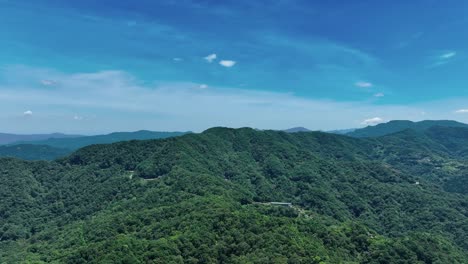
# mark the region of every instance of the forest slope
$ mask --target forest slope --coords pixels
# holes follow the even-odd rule
[[[448,189],[445,183],[461,177],[465,162],[463,156],[446,142],[464,144],[461,140],[443,140],[429,133],[410,131],[375,139],[360,139],[318,132],[296,133],[242,129],[212,128],[203,133],[159,140],[122,142],[109,145],[94,145],[79,150],[68,157],[54,162],[28,162],[12,159],[0,159],[0,262],[16,262],[27,259],[35,262],[78,263],[392,263],[468,263],[468,198],[462,191]],[[269,205],[269,201],[293,203],[293,208]],[[435,164],[443,166],[426,175],[428,168]]]

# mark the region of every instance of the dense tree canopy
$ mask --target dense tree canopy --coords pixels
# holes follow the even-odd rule
[[[27,260],[35,263],[323,263],[468,263],[468,200],[466,193],[466,153],[465,130],[461,128],[438,128],[421,131],[406,130],[389,136],[370,139],[360,139],[318,132],[288,133],[273,131],[258,131],[247,128],[240,129],[212,128],[203,133],[159,140],[134,141],[85,147],[65,158],[52,162],[30,162],[13,159],[0,159],[0,263],[13,263]],[[269,202],[292,202],[292,207],[274,205]]]
[[[58,148],[45,145],[21,144],[16,145],[6,146],[0,146],[0,157],[12,157],[27,160],[52,160],[69,155],[71,151],[67,149]]]

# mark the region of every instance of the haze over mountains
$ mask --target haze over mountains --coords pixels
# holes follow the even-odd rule
[[[29,162],[8,158],[0,159],[0,262],[16,263],[26,259],[35,263],[330,263],[468,263],[468,164],[468,128],[444,126],[436,125],[419,130],[406,129],[379,137],[358,138],[321,132],[287,133],[280,131],[260,131],[248,128],[234,129],[216,127],[200,133],[154,140],[129,141],[84,147],[61,159],[50,162]],[[274,202],[292,203],[291,207],[277,206]]]
[[[67,135],[59,133],[47,134],[42,134],[24,135],[12,134],[4,133],[0,133],[0,145],[3,144],[9,144],[21,141],[33,141],[44,140],[54,138],[58,139],[61,138],[70,138],[81,137],[78,135]]]
[[[153,131],[141,130],[142,131],[130,132],[117,132],[104,135],[89,136],[85,136],[73,138],[50,138],[43,140],[23,142],[16,142],[22,144],[27,143],[37,145],[47,145],[53,147],[66,149],[75,150],[82,147],[94,144],[106,144],[123,141],[134,140],[139,140],[154,139],[171,137],[175,136],[179,136],[191,132],[157,132]]]
[[[183,135],[191,132],[158,132],[142,130],[141,131],[131,132],[118,132],[105,135],[87,136],[70,136],[61,134],[39,135],[24,136],[18,135],[10,135],[4,138],[4,141],[10,144],[7,146],[0,146],[0,157],[15,157],[28,160],[52,160],[66,155],[82,147],[97,144],[106,144],[123,141],[136,140],[157,139]]]

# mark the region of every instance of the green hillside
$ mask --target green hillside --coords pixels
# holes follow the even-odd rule
[[[12,157],[27,160],[53,160],[62,157],[66,156],[70,154],[70,150],[66,149],[55,148],[50,146],[44,145],[22,144],[17,145],[5,146],[0,146],[0,157]]]
[[[347,135],[355,137],[377,137],[387,135],[398,132],[408,129],[419,131],[423,131],[435,126],[448,127],[457,127],[468,128],[467,124],[449,120],[427,120],[418,122],[414,122],[405,120],[396,120],[384,123],[373,126],[369,126],[361,129],[357,129],[351,132],[347,133]]]
[[[467,178],[463,136],[467,131],[440,127],[421,132],[408,130],[393,135],[372,139],[362,139],[318,132],[296,133],[242,129],[213,128],[201,133],[166,139],[124,142],[107,145],[94,145],[79,150],[68,157],[54,162],[31,162],[0,158],[0,263],[26,262],[35,263],[409,263],[468,263],[468,198],[464,192],[451,186],[451,182]],[[271,202],[292,203],[292,207],[270,204]]]

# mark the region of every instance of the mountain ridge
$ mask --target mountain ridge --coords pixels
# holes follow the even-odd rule
[[[450,127],[468,127],[468,124],[463,123],[451,120],[425,120],[417,122],[406,120],[394,120],[384,123],[378,124],[374,126],[368,126],[364,128],[358,129],[345,134],[354,137],[375,137],[382,136],[394,133],[399,132],[406,129],[411,129],[419,131],[423,131],[435,126]]]
[[[305,132],[310,132],[312,131],[304,127],[294,127],[292,128],[291,128],[283,130],[285,132],[290,133]]]
[[[18,134],[4,133],[0,133],[0,145],[10,144],[21,141],[42,140],[53,138],[70,138],[81,137],[81,135],[70,135],[61,133],[41,134]]]

